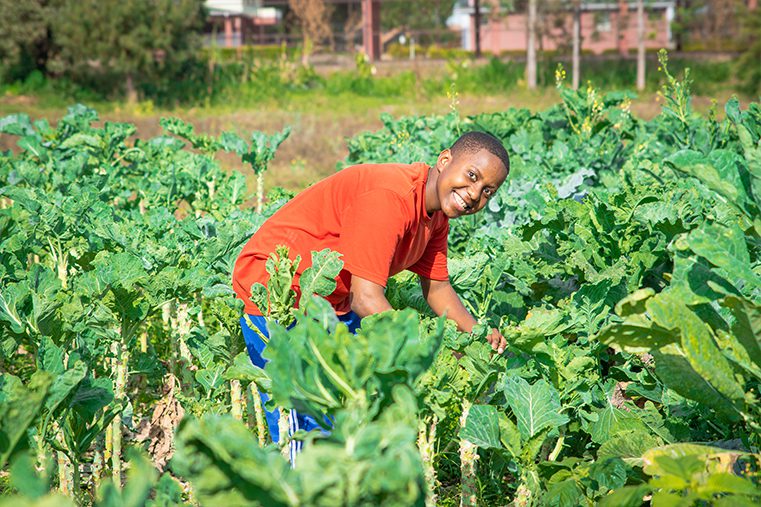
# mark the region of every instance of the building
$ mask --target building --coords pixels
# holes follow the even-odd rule
[[[581,1],[581,28],[582,50],[598,54],[608,51],[624,53],[637,46],[636,2],[616,1]],[[491,16],[486,2],[481,2],[480,44],[482,51],[497,54],[526,51],[528,38],[525,12],[512,12],[497,17]],[[676,1],[645,1],[645,44],[648,49],[673,48],[671,24],[674,18]],[[537,46],[545,51],[564,49],[570,45],[573,13],[570,9],[549,12],[543,12],[537,27],[541,37]],[[463,44],[466,49],[475,50],[476,38],[475,0],[462,0],[456,7],[450,22],[450,27],[463,29]]]
[[[263,42],[265,28],[277,25],[281,19],[281,11],[273,7],[264,7],[262,0],[206,0],[205,5],[209,13],[205,31],[207,44],[222,47],[238,47],[242,45]]]

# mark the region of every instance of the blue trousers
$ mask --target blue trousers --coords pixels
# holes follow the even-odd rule
[[[270,338],[266,324],[266,319],[261,316],[249,315],[241,317],[240,321],[244,339],[249,357],[254,365],[264,369],[267,361],[261,356],[266,345],[257,332],[250,328],[248,319],[265,337]],[[289,435],[299,430],[309,431],[331,425],[327,420],[322,426],[313,418],[304,414],[298,414],[295,410],[291,410],[289,421]],[[266,422],[273,442],[279,442],[279,410],[269,411],[265,409]],[[355,334],[361,323],[361,318],[353,312],[350,312],[338,318],[347,325],[350,332]],[[263,406],[269,399],[268,394],[260,391]],[[291,451],[298,453],[302,442],[293,442],[297,447]],[[290,461],[294,463],[294,455]]]

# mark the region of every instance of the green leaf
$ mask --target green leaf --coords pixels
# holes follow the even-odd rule
[[[322,296],[328,296],[336,289],[336,278],[343,268],[343,262],[340,258],[340,253],[332,251],[327,248],[319,252],[313,251],[311,255],[311,266],[305,269],[301,275],[299,282],[302,300],[307,295],[315,294]]]
[[[54,344],[51,338],[44,336],[40,341],[37,357],[37,365],[39,369],[46,371],[54,375],[60,375],[65,371],[65,367],[63,359],[64,355],[63,349]]]
[[[755,484],[750,479],[727,473],[711,473],[702,489],[706,492],[714,494],[725,494],[761,496],[761,488]]]
[[[195,372],[195,379],[203,388],[207,394],[212,393],[217,389],[224,384],[224,375],[225,369],[223,365],[217,364],[208,368],[200,369]]]
[[[648,484],[641,484],[634,486],[626,486],[615,491],[608,495],[601,498],[597,505],[600,507],[641,507],[644,503],[644,498],[652,489]]]
[[[638,416],[634,413],[623,410],[613,406],[609,403],[604,409],[596,413],[598,420],[590,424],[589,431],[593,441],[597,443],[603,443],[612,438],[617,438],[616,435],[623,432],[646,432],[647,428]]]
[[[4,373],[0,378],[0,417],[0,468],[4,467],[9,458],[25,434],[27,429],[34,423],[43,405],[46,396],[53,381],[53,377],[47,372],[37,371],[32,376],[26,387],[17,377]]]
[[[580,505],[580,500],[582,495],[582,491],[575,479],[571,478],[550,485],[547,490],[546,494],[543,498],[543,505],[555,507],[575,507]]]
[[[743,346],[751,360],[758,366],[761,367],[761,306],[752,303],[746,300],[729,296],[722,301],[722,305],[730,310],[734,319],[731,329],[733,334]]]
[[[499,420],[500,440],[504,447],[516,458],[520,457],[521,453],[521,436],[516,424],[509,419],[505,413],[499,412],[498,414]]]
[[[744,233],[735,223],[730,226],[716,224],[712,225],[705,224],[687,234],[687,244],[692,251],[708,260],[712,264],[722,269],[728,276],[730,281],[749,292],[761,287],[761,278],[753,271]]]
[[[615,457],[608,459],[595,461],[590,468],[589,475],[594,480],[601,486],[609,490],[620,488],[625,485],[627,478],[627,464],[621,459]]]
[[[284,506],[294,504],[297,498],[289,482],[293,472],[276,447],[261,448],[250,430],[241,423],[229,417],[208,415],[201,420],[185,418],[177,431],[176,452],[171,463],[174,472],[187,479],[193,484],[194,493],[201,505],[253,505]]]
[[[504,392],[507,402],[517,419],[517,426],[523,438],[528,439],[534,436],[546,428],[556,428],[568,422],[569,418],[561,412],[559,395],[553,386],[542,379],[531,385],[523,378],[516,376],[506,378]]]
[[[84,362],[77,360],[72,367],[56,377],[50,389],[49,395],[45,402],[45,407],[49,412],[53,412],[58,408],[59,404],[71,394],[76,389],[87,374],[87,368]]]
[[[265,391],[269,391],[271,386],[271,381],[265,370],[256,366],[252,363],[247,351],[243,351],[234,358],[233,363],[224,373],[224,380],[231,380],[235,379],[247,382],[253,382],[261,389]]]
[[[698,151],[683,150],[673,154],[666,159],[666,163],[678,171],[698,179],[710,189],[719,194],[729,203],[738,207],[747,213],[751,204],[751,200],[744,188],[738,169],[740,158],[736,153],[728,150],[719,149],[710,151],[708,157]]]
[[[99,490],[99,495],[98,507],[143,507],[150,494],[156,479],[157,472],[150,460],[134,449],[129,449],[127,453],[129,465],[124,489],[117,488],[111,481],[106,482]]]
[[[642,462],[641,457],[648,449],[662,445],[662,441],[647,431],[639,430],[633,430],[631,431],[624,431],[616,433],[615,437],[604,442],[600,447],[597,454],[598,460],[601,461],[611,458],[620,458],[626,462],[633,466],[640,466]]]
[[[467,440],[482,448],[501,448],[500,441],[500,432],[498,416],[496,407],[492,405],[473,405],[469,411],[465,426],[460,430],[460,438]]]
[[[733,403],[720,393],[699,374],[693,369],[685,357],[676,349],[667,348],[662,351],[651,351],[654,358],[656,376],[668,387],[684,397],[698,402],[712,409],[721,417],[730,421],[737,421],[740,417]]]
[[[19,494],[32,499],[38,499],[44,496],[50,489],[50,485],[47,477],[38,473],[35,467],[35,461],[29,451],[16,455],[10,467],[11,481],[13,488],[17,490]]]
[[[655,322],[667,329],[678,329],[681,336],[681,347],[685,357],[695,372],[713,386],[719,393],[733,401],[738,402],[744,398],[744,391],[735,378],[732,368],[715,343],[710,328],[693,312],[673,295],[662,293],[648,300],[646,305],[649,312]]]
[[[659,349],[669,344],[679,342],[679,337],[678,333],[662,329],[643,319],[633,319],[620,323],[616,323],[603,328],[597,336],[598,341],[620,350],[633,354],[649,352],[654,349]]]

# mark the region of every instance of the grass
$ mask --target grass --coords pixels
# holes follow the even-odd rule
[[[461,62],[413,64],[382,62],[377,69],[377,75],[368,78],[369,68],[312,76],[313,87],[296,87],[271,83],[274,88],[264,93],[262,83],[226,88],[218,99],[196,105],[162,108],[149,101],[130,105],[120,101],[106,101],[95,96],[73,97],[56,91],[54,83],[36,82],[36,93],[24,93],[24,86],[6,87],[4,95],[0,95],[0,116],[13,113],[25,113],[35,118],[58,119],[64,114],[67,106],[80,98],[97,110],[103,120],[132,122],[138,126],[138,136],[146,139],[162,132],[157,121],[163,116],[176,116],[193,123],[198,131],[216,135],[225,130],[274,132],[289,124],[293,129],[290,138],[284,142],[265,176],[267,189],[277,185],[296,192],[335,171],[336,163],[347,156],[346,139],[366,130],[375,130],[381,127],[380,114],[386,112],[395,116],[445,114],[454,106],[463,115],[504,110],[511,107],[524,107],[533,110],[542,110],[558,102],[559,98],[554,86],[545,86],[533,91],[526,90],[516,63],[490,60],[477,64]],[[734,94],[733,85],[722,65],[712,71],[706,64],[692,66],[697,87],[693,105],[697,112],[707,112],[714,97],[720,105]],[[619,88],[631,69],[629,63],[587,63],[586,71],[602,83],[602,90]],[[646,119],[654,118],[660,111],[657,93],[659,75],[652,64],[647,88],[632,104],[633,114]],[[234,169],[243,169],[235,157],[219,154],[221,164]],[[12,149],[16,141],[11,137],[0,134],[0,149]],[[545,62],[542,72],[547,73],[555,62]],[[544,83],[554,78],[544,74]],[[749,97],[740,97],[746,105]]]

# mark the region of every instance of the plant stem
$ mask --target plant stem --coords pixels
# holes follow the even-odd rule
[[[57,451],[56,453],[58,477],[59,481],[59,490],[63,495],[70,496],[73,492],[73,478],[70,463],[65,453],[61,451]],[[56,439],[61,446],[65,445],[63,435],[63,431],[56,423],[55,427],[56,435]]]
[[[427,489],[426,502],[426,507],[431,507],[436,505],[438,501],[436,493],[437,479],[434,463],[436,431],[438,419],[434,414],[430,419],[430,426],[428,426],[428,420],[421,420],[418,435],[418,446],[423,466]]]
[[[559,455],[562,450],[564,442],[564,433],[561,433],[558,438],[554,448],[550,453],[548,457],[548,461],[556,461]]]
[[[93,459],[91,471],[91,483],[90,488],[92,497],[94,498],[100,485],[102,477],[104,465],[104,455],[103,451],[104,441],[101,436],[95,439],[95,448],[93,454]]]
[[[244,408],[240,381],[234,378],[230,383],[231,411],[231,415],[237,420],[242,421]]]
[[[263,447],[266,443],[266,431],[264,411],[260,394],[257,386],[253,381],[250,384],[249,392],[253,406],[256,425],[256,428],[259,445]]]
[[[143,353],[147,353],[148,345],[148,336],[147,331],[143,331],[140,336],[139,341],[140,352]]]
[[[263,170],[257,174],[257,192],[256,209],[257,213],[261,213],[263,209],[264,191],[264,185]]]
[[[121,400],[125,397],[126,379],[126,373],[128,362],[128,353],[121,340],[121,332],[119,340],[112,342],[111,349],[113,354],[114,368],[116,373],[114,394],[116,400]],[[122,437],[121,416],[116,416],[111,423],[112,429],[112,475],[114,483],[117,488],[121,488],[121,480],[122,470],[121,457]]]
[[[290,461],[290,445],[288,433],[289,425],[289,417],[290,411],[281,407],[279,410],[279,423],[278,427],[279,433],[279,443],[281,447],[281,453],[286,459]]]
[[[461,439],[460,444],[461,476],[461,506],[477,506],[477,494],[478,490],[477,477],[477,463],[478,457],[477,446],[466,439]],[[472,403],[465,397],[462,405],[463,409],[460,421],[460,427],[464,429]]]

